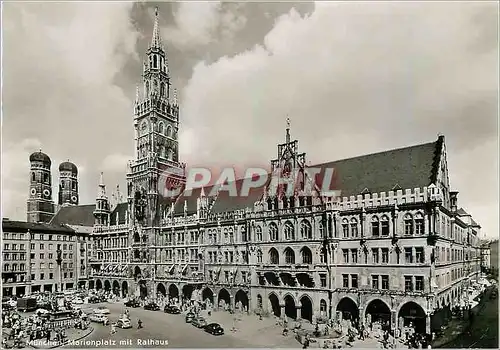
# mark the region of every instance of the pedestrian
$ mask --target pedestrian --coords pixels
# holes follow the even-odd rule
[[[143,327],[143,325],[141,324],[143,324],[141,320],[142,319],[138,319],[138,329],[144,328]]]
[[[115,324],[111,324],[111,329],[110,334],[114,334],[116,333],[116,329]]]

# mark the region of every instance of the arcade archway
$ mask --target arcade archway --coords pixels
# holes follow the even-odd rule
[[[271,305],[271,307],[272,311],[275,316],[280,317],[281,315],[281,309],[278,297],[273,293],[271,293],[268,298]]]
[[[231,299],[231,297],[229,293],[225,288],[221,289],[218,295],[218,305],[219,307],[225,305],[230,305]],[[224,301],[224,304],[222,305],[221,306],[221,301]]]
[[[205,301],[208,299],[212,305],[214,302],[214,296],[212,290],[210,288],[206,287],[202,292],[202,300]]]
[[[136,266],[134,270],[134,278],[137,279],[142,277],[142,272],[139,266]]]
[[[295,302],[292,296],[288,295],[286,295],[284,299],[285,305],[285,315],[290,318],[294,320],[297,318],[297,311],[296,307]]]
[[[312,323],[313,309],[312,302],[310,298],[306,295],[305,295],[300,298],[301,310],[301,318],[304,319],[308,320]]]
[[[379,323],[384,327],[388,327],[390,330],[391,320],[391,311],[389,307],[388,307],[386,303],[379,299],[374,299],[367,305],[365,313],[365,318],[368,325],[375,323]]]
[[[120,294],[120,286],[118,281],[113,281],[112,287],[113,289],[113,294],[117,295],[118,297]]]
[[[165,297],[167,293],[166,294],[166,289],[164,285],[162,284],[164,283],[159,283],[157,286],[157,295],[161,295],[161,296]]]
[[[359,317],[359,311],[358,307],[354,301],[350,298],[349,297],[345,297],[340,300],[341,301],[337,304],[336,311],[341,313],[341,318],[345,320],[357,320]]]
[[[105,292],[106,291],[111,291],[111,284],[109,280],[105,280],[104,285]]]
[[[89,290],[91,290],[95,288],[95,282],[91,280],[88,285],[89,285]]]
[[[128,283],[125,281],[123,281],[122,284],[122,297],[127,297],[128,295]]]
[[[178,298],[179,296],[179,291],[178,287],[174,284],[170,284],[169,288],[168,289],[168,294],[170,298]]]
[[[186,284],[188,285],[184,285],[182,289],[183,298],[190,299],[191,299],[193,293],[194,287],[192,285]]]
[[[242,311],[247,310],[248,310],[249,306],[249,302],[247,294],[242,290],[238,290],[238,291],[235,296],[235,300],[236,304],[241,303]]]
[[[400,328],[404,326],[409,327],[414,326],[416,332],[422,334],[426,332],[426,314],[423,308],[418,304],[412,301],[411,301],[404,304],[400,309],[398,313],[398,319],[401,320],[399,326]]]
[[[145,299],[147,297],[148,293],[146,282],[147,281],[141,280],[138,285],[139,289],[139,294],[141,299]]]
[[[102,281],[98,279],[96,282],[96,290],[101,290],[103,288],[102,283]]]

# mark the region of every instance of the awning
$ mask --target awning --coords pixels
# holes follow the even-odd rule
[[[123,265],[125,266],[122,266],[121,271],[122,273],[126,271],[128,266],[127,265]]]
[[[175,269],[175,265],[172,265],[169,269],[169,274],[173,274]]]
[[[117,270],[119,267],[119,265],[114,265],[114,266],[112,270],[113,272]]]
[[[183,267],[182,272],[183,274],[186,270],[188,266],[187,264]]]

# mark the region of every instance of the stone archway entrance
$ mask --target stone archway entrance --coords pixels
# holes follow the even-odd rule
[[[105,292],[106,291],[111,291],[111,284],[109,280],[105,280],[104,285]]]
[[[286,295],[284,299],[285,305],[285,315],[293,320],[295,320],[297,317],[297,311],[295,302],[292,296],[288,295]]]
[[[249,300],[247,294],[242,290],[238,290],[238,291],[235,296],[235,301],[236,305],[241,305],[241,311],[243,311],[248,310],[249,306]]]
[[[310,298],[308,296],[304,295],[305,296],[302,296],[300,300],[301,308],[301,318],[304,319],[308,320],[312,323],[313,309],[312,302]]]
[[[178,287],[174,284],[170,284],[168,291],[168,294],[170,298],[179,298],[179,291]]]
[[[208,299],[212,305],[214,302],[214,295],[211,289],[207,287],[202,291],[202,300],[205,301]]]
[[[138,284],[139,291],[139,295],[141,299],[145,299],[147,297],[148,293],[146,282],[145,280],[140,280]]]
[[[120,296],[120,285],[118,281],[113,281],[112,287],[113,289],[113,294],[118,295],[116,296]]]
[[[102,283],[102,281],[98,279],[96,282],[96,290],[101,290],[103,288]]]
[[[391,330],[391,311],[389,307],[388,307],[386,303],[379,299],[372,300],[367,306],[365,313],[365,319],[368,326],[373,323],[378,323],[382,325],[385,330],[385,326],[386,327]]]
[[[123,281],[122,284],[122,288],[121,293],[122,291],[122,297],[127,297],[128,295],[128,283],[125,281]]]
[[[271,293],[268,298],[270,303],[272,312],[275,316],[280,317],[281,315],[281,309],[278,297],[273,293]]]
[[[188,284],[183,286],[182,291],[183,298],[190,299],[191,299],[193,293],[194,287],[191,285]]]
[[[398,315],[398,319],[402,320],[399,325],[400,328],[404,326],[408,327],[412,326],[415,328],[415,332],[422,334],[426,333],[426,314],[423,308],[418,304],[411,301],[404,304],[400,309]]]
[[[351,298],[347,297],[343,297],[337,305],[336,310],[340,315],[341,319],[348,320],[357,320],[359,317],[359,311],[358,307],[354,301]]]
[[[218,302],[217,300],[218,305],[216,306],[220,307],[229,306],[231,305],[231,297],[229,293],[225,288],[221,289],[218,295]],[[223,303],[220,302],[224,301],[223,302]]]
[[[166,290],[165,285],[164,287],[163,283],[159,283],[157,286],[157,294],[162,296],[165,297],[167,293]]]

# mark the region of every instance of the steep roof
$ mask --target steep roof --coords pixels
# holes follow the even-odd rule
[[[110,223],[110,225],[118,225],[125,224],[126,222],[126,213],[128,209],[128,204],[129,203],[125,202],[124,203],[120,203],[116,206],[111,214]],[[117,220],[117,215],[118,217],[118,223]]]
[[[43,232],[70,233],[75,233],[75,231],[68,227],[64,225],[56,225],[44,223],[36,223],[20,221],[14,221],[3,219],[2,222],[2,228],[4,231],[8,231],[27,232],[28,230],[32,231]]]
[[[94,226],[94,219],[93,212],[95,209],[95,204],[89,204],[87,205],[82,205],[61,207],[57,213],[54,216],[50,222],[50,224],[65,224],[81,226]]]

